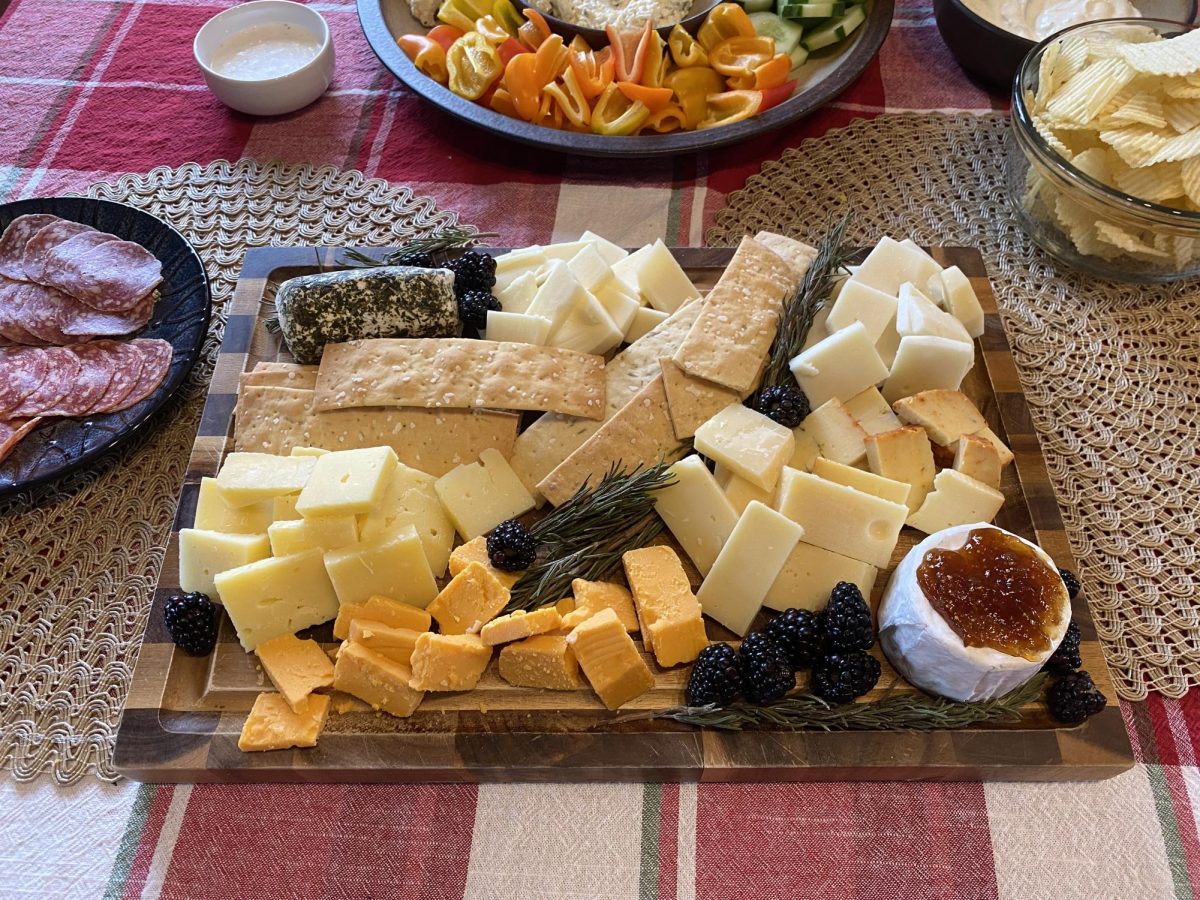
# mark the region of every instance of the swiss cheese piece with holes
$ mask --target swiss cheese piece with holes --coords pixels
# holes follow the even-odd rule
[[[701,574],[707,574],[737,523],[738,514],[700,457],[692,454],[673,464],[668,470],[675,482],[655,492],[655,509],[675,538]]]
[[[337,617],[339,603],[324,564],[321,551],[315,549],[291,556],[264,559],[216,575],[214,579],[216,589],[244,649],[251,652],[261,643],[283,634],[290,634]]]
[[[779,511],[803,527],[805,542],[866,562],[878,568],[887,567],[908,513],[908,506],[891,502],[849,487],[789,468],[784,470],[779,489]]]
[[[486,450],[480,457],[479,462],[461,466],[437,480],[434,485],[434,490],[463,539],[469,541],[489,531],[505,520],[514,518],[534,508],[534,500],[502,455],[493,450]]]
[[[263,453],[235,452],[227,455],[216,479],[222,498],[229,507],[238,508],[271,500],[275,497],[298,492],[306,485],[316,463],[315,458],[278,456]]]
[[[398,464],[397,454],[390,446],[331,452],[315,458],[315,466],[296,503],[296,509],[303,517],[350,516],[365,514],[376,508]]]
[[[394,470],[375,508],[360,519],[362,540],[371,540],[408,525],[414,526],[421,540],[431,569],[436,578],[445,574],[455,534],[455,527],[438,497],[435,488],[437,478],[400,463]]]
[[[197,499],[194,527],[199,530],[241,534],[265,534],[274,517],[273,503],[271,499],[234,507],[227,502],[215,478],[205,477],[201,481]]]

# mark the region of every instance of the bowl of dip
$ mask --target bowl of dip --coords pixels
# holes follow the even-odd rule
[[[333,76],[334,54],[329,28],[324,18],[312,8],[290,0],[253,0],[225,10],[209,19],[197,33],[193,46],[196,61],[209,88],[224,103],[235,110],[252,115],[279,115],[295,111],[311,103],[327,90]]]
[[[1194,22],[1197,11],[1197,0],[933,0],[937,29],[961,68],[988,87],[1006,90],[1010,88],[1021,62],[1037,43],[1069,27],[1105,19],[1143,17],[1182,22]]]
[[[667,41],[674,26],[679,23],[693,36],[703,23],[708,12],[722,0],[512,0],[519,11],[527,7],[540,10],[552,31],[561,35],[567,44],[577,35],[581,36],[593,49],[600,49],[610,44],[604,27],[609,23],[619,31],[640,31],[647,21],[652,21],[661,37]]]

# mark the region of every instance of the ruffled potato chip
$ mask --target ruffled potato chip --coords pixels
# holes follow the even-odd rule
[[[1069,80],[1058,94],[1049,99],[1045,109],[1055,119],[1066,122],[1087,123],[1093,120],[1109,101],[1127,84],[1135,77],[1135,72],[1119,58],[1099,59],[1089,63]]]
[[[1169,40],[1145,43],[1131,43],[1123,47],[1120,52],[1121,56],[1135,72],[1148,74],[1170,76],[1183,76],[1200,72],[1200,31],[1193,30]]]
[[[1112,147],[1124,162],[1131,167],[1143,167],[1152,163],[1156,154],[1162,150],[1174,133],[1167,134],[1162,131],[1138,125],[1102,131],[1099,138]]]
[[[1200,127],[1200,100],[1177,100],[1163,103],[1163,113],[1169,125],[1177,132],[1184,133]]]
[[[1185,192],[1181,175],[1181,164],[1177,162],[1169,162],[1142,168],[1124,168],[1120,171],[1112,173],[1114,182],[1122,191],[1134,197],[1155,203],[1160,203],[1183,196]]]
[[[1164,128],[1168,125],[1162,101],[1148,92],[1140,91],[1129,98],[1107,116],[1107,124],[1142,124],[1157,128]]]

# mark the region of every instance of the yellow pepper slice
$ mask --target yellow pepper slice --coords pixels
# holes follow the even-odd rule
[[[505,29],[511,37],[517,38],[520,27],[525,20],[520,16],[511,0],[494,0],[491,14]]]
[[[448,85],[453,92],[470,100],[475,100],[483,96],[491,85],[499,78],[504,70],[497,52],[484,36],[476,32],[469,32],[455,42],[447,53]]]
[[[722,92],[725,88],[725,80],[711,68],[704,66],[694,66],[679,69],[669,74],[664,85],[672,89],[676,103],[683,112],[687,129],[696,129],[708,113],[707,96]]]
[[[592,131],[598,134],[614,136],[632,135],[639,131],[649,117],[650,110],[640,101],[630,102],[614,83],[609,85],[593,107],[591,122]]]
[[[676,65],[681,68],[696,66],[708,66],[707,51],[681,25],[676,24],[671,31],[668,41],[670,54]]]
[[[737,36],[725,40],[709,51],[709,63],[714,70],[727,77],[752,78],[757,68],[770,62],[775,55],[774,39],[757,35],[753,37]]]
[[[465,32],[474,30],[474,16],[464,9],[461,0],[445,0],[439,8],[436,17],[439,21]]]
[[[562,113],[563,118],[577,128],[582,128],[590,124],[591,116],[591,108],[573,69],[569,67],[563,72],[561,82],[557,81],[545,87],[545,94],[554,99]]]
[[[501,23],[493,15],[489,14],[476,20],[474,30],[485,37],[489,43],[497,47],[512,37]]]
[[[447,84],[448,76],[446,54],[442,46],[432,39],[422,35],[407,34],[399,37],[396,42],[414,64],[418,70],[442,84]]]
[[[724,40],[737,36],[752,37],[756,34],[754,27],[743,7],[736,3],[720,3],[711,10],[697,33],[697,40],[705,50],[710,51]]]
[[[704,129],[730,124],[747,119],[756,115],[762,104],[763,95],[760,91],[746,90],[735,90],[711,95],[707,98],[708,106],[708,114],[698,127]]]
[[[686,128],[686,118],[682,110],[678,105],[671,104],[661,109],[652,113],[643,126],[658,133],[665,133]]]

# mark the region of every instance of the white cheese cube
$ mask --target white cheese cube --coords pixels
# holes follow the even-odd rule
[[[863,324],[872,342],[878,341],[886,329],[892,325],[896,315],[897,299],[851,277],[844,285],[827,313],[826,326],[830,331],[842,330],[857,321]]]
[[[695,431],[694,444],[696,450],[759,487],[768,490],[773,489],[783,467],[793,454],[795,443],[791,430],[740,403],[733,403],[704,423]]]
[[[624,336],[628,331],[641,306],[637,297],[630,293],[626,285],[622,282],[614,278],[603,285],[595,292],[595,296],[614,323]]]
[[[340,605],[326,571],[321,551],[316,549],[286,557],[271,557],[214,575],[215,588],[245,650],[252,651],[261,643],[286,634],[291,634],[335,618]]]
[[[271,550],[266,534],[230,534],[186,528],[179,531],[179,585],[184,592],[198,591],[219,602],[214,580],[217,574],[269,557]]]
[[[306,484],[318,460],[312,457],[290,457],[259,453],[235,452],[227,456],[215,480],[228,507],[237,508],[271,500],[275,496],[299,492]]]
[[[568,261],[590,243],[585,240],[575,240],[577,241],[564,242],[543,246],[542,251],[548,260]]]
[[[275,556],[287,556],[313,549],[329,551],[356,543],[359,539],[357,520],[353,515],[326,516],[272,523],[268,530],[271,552]]]
[[[485,338],[490,341],[526,343],[540,346],[545,345],[548,340],[551,322],[546,319],[521,313],[488,310]]]
[[[374,540],[412,524],[421,539],[428,563],[435,577],[441,577],[445,574],[455,535],[454,525],[438,497],[435,488],[437,478],[402,464],[397,467],[376,509],[362,518],[360,530],[363,541]]]
[[[589,230],[581,234],[581,240],[587,241],[593,244],[600,255],[611,267],[629,255],[628,251],[603,237]]]
[[[926,284],[931,277],[941,271],[941,267],[921,250],[906,246],[889,237],[884,237],[863,262],[854,276],[858,282],[892,296],[897,296],[902,283]]]
[[[920,335],[930,335],[968,342],[972,339],[963,324],[950,314],[939,309],[934,302],[924,295],[913,284],[907,283],[901,286],[896,317],[896,330],[901,336]]]
[[[527,271],[518,276],[502,290],[493,289],[493,293],[499,301],[504,312],[511,313],[525,313],[538,290],[537,274],[532,271]]]
[[[854,466],[866,457],[865,441],[867,434],[841,402],[834,399],[813,410],[800,427],[815,443],[818,453],[805,458],[807,465],[793,467],[809,471],[818,455],[833,461]]]
[[[940,267],[936,260],[923,248],[910,238],[899,240],[900,245],[923,255],[931,262]]]
[[[555,259],[548,266],[546,280],[538,289],[533,299],[525,311],[527,315],[538,316],[551,321],[550,331],[552,335],[578,306],[585,301],[587,294],[579,284],[565,262]]]
[[[698,291],[664,243],[658,239],[637,265],[637,282],[640,294],[654,308],[671,314],[687,301],[699,297]]]
[[[611,265],[614,276],[624,283],[634,294],[640,295],[640,289],[638,279],[638,272],[643,262],[653,250],[653,245],[648,244],[637,250]]]
[[[750,502],[756,500],[768,506],[774,506],[775,491],[761,488],[755,485],[718,464],[713,474],[725,497],[739,516],[743,513]]]
[[[815,461],[811,470],[812,474],[830,481],[848,486],[892,502],[906,504],[912,487],[907,483],[887,478],[850,466],[828,460],[822,457]]]
[[[793,358],[789,366],[797,382],[812,404],[820,405],[832,399],[846,400],[888,378],[888,369],[875,349],[874,343],[862,323],[857,321],[844,328],[834,332],[824,340]]]
[[[422,543],[413,526],[409,525],[377,539],[326,553],[324,557],[324,565],[341,605],[360,604],[377,595],[424,608],[437,596],[438,588],[429,566]]]
[[[519,278],[527,274],[531,275],[547,264],[548,258],[539,245],[512,251],[496,258],[496,283],[492,291],[497,297],[510,285]]]
[[[934,490],[926,496],[920,508],[909,517],[907,524],[928,534],[958,525],[978,523],[991,523],[1005,502],[1003,493],[954,469],[942,469],[934,479]]]
[[[594,244],[589,243],[568,261],[568,266],[578,282],[585,290],[593,291],[608,280],[613,278],[610,265],[601,256]]]
[[[269,500],[237,507],[229,506],[215,478],[204,477],[201,481],[197,499],[194,523],[195,529],[225,533],[248,534],[264,534],[273,519],[273,502]]]
[[[828,326],[828,317],[832,309],[827,303],[815,313],[813,320],[800,352],[806,351],[822,341],[832,333]]]
[[[296,457],[317,457],[322,456],[330,452],[330,450],[314,447],[293,446],[288,455]]]
[[[377,504],[398,464],[397,455],[391,447],[383,446],[333,452],[319,458],[308,481],[297,500],[296,509],[305,518],[327,516],[351,516],[370,512]]]
[[[552,330],[548,341],[550,345],[564,349],[602,355],[622,342],[623,334],[593,294],[583,291],[583,298],[559,328]]]
[[[962,323],[971,337],[976,338],[983,334],[985,327],[985,317],[983,308],[969,280],[956,265],[942,271],[940,279],[946,309]]]
[[[745,635],[792,551],[804,534],[804,529],[794,521],[758,501],[751,501],[738,521],[696,594],[703,613],[741,636]]]
[[[941,337],[920,335],[902,337],[890,375],[881,388],[883,396],[891,403],[922,391],[936,389],[958,390],[974,362],[974,348],[972,344]]]
[[[272,502],[272,522],[290,521],[303,518],[296,509],[299,493],[287,495],[282,495],[274,498]]]
[[[469,541],[485,533],[507,519],[514,518],[534,508],[535,502],[503,456],[496,449],[488,449],[481,454],[479,462],[460,466],[435,481],[435,491],[464,541]]]
[[[818,613],[827,606],[833,588],[841,581],[855,583],[869,603],[878,570],[869,564],[801,541],[792,551],[764,600],[763,605],[768,608],[781,611],[791,608],[804,609]]]
[[[707,574],[738,520],[738,514],[722,492],[720,487],[699,456],[691,455],[673,464],[669,470],[676,481],[655,493],[655,509],[675,538],[702,574]]]
[[[878,434],[901,427],[902,423],[877,388],[871,387],[843,402],[846,410],[867,434]]]
[[[900,336],[892,323],[884,332],[876,343],[876,350],[889,369],[893,366],[899,345]]]
[[[887,566],[909,511],[907,506],[887,501],[847,486],[828,481],[811,474],[788,468],[782,474],[779,492],[779,511],[803,527],[805,542],[883,568]]]
[[[822,453],[820,448],[812,434],[808,431],[803,423],[792,431],[795,443],[793,454],[787,465],[802,471],[810,471],[814,462]]]
[[[667,313],[641,306],[636,312],[625,334],[625,342],[632,343],[639,339],[665,321],[669,317]]]

